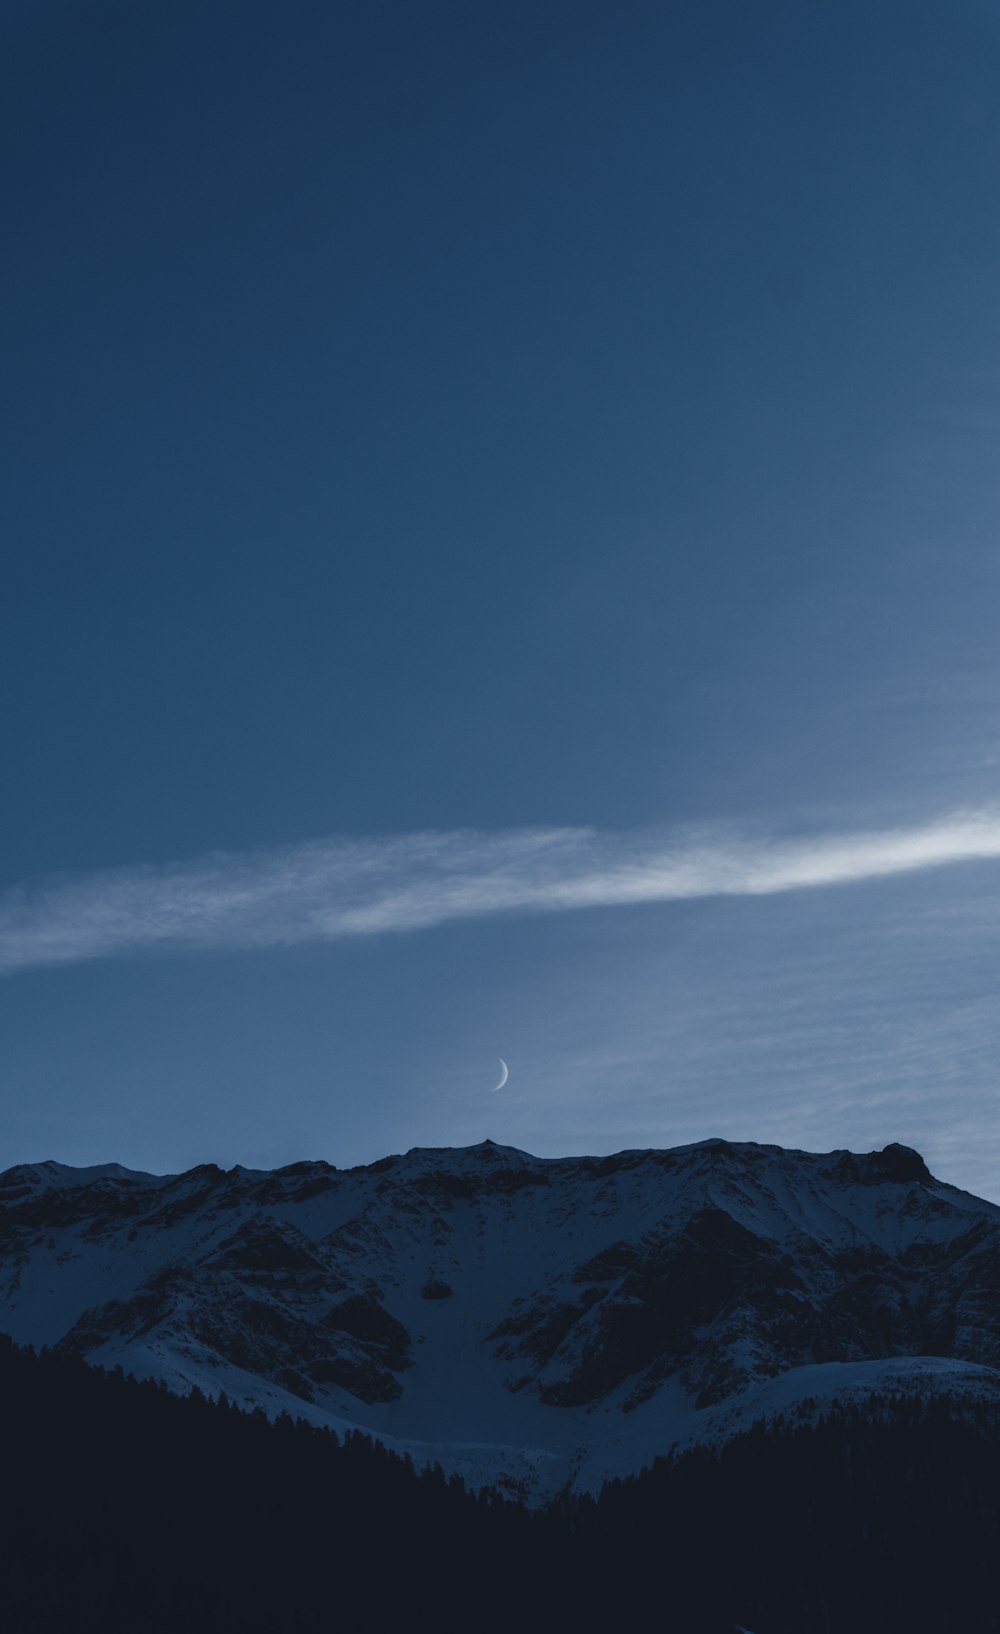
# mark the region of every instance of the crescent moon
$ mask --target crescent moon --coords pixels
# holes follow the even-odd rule
[[[502,1074],[497,1084],[493,1086],[493,1093],[497,1092],[506,1084],[509,1075],[507,1065],[503,1058],[498,1058],[502,1070]]]

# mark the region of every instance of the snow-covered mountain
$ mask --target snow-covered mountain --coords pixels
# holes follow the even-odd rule
[[[608,1475],[636,1470],[673,1444],[718,1437],[780,1408],[898,1388],[1000,1396],[1000,1209],[932,1178],[917,1153],[896,1144],[873,1154],[814,1154],[712,1140],[668,1151],[630,1151],[604,1158],[541,1159],[489,1142],[466,1149],[417,1150],[349,1171],[306,1161],[271,1172],[201,1166],[179,1176],[153,1176],[110,1166],[21,1165],[0,1175],[0,1327],[22,1342],[62,1346],[98,1363],[234,1399],[339,1427],[355,1426],[476,1482],[501,1481],[540,1498],[567,1483],[594,1488]]]

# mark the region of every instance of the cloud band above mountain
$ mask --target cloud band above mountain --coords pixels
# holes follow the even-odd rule
[[[110,871],[13,887],[0,896],[0,973],[154,950],[259,949],[429,927],[450,921],[516,911],[539,912],[739,895],[749,896],[852,883],[974,860],[1000,858],[1000,811],[960,812],[921,826],[781,839],[712,834],[669,839],[644,833],[603,834],[584,828],[431,832],[374,840],[329,839],[271,851],[211,855],[187,864]]]

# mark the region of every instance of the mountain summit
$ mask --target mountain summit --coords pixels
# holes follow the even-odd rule
[[[500,1482],[541,1497],[568,1482],[592,1488],[611,1475],[636,1470],[675,1444],[722,1437],[760,1416],[898,1389],[1000,1396],[1000,1208],[934,1179],[918,1153],[894,1143],[880,1152],[814,1154],[715,1139],[666,1151],[636,1150],[601,1158],[541,1159],[491,1142],[460,1149],[418,1149],[350,1170],[304,1161],[271,1172],[203,1165],[177,1176],[151,1176],[110,1164],[79,1170],[52,1162],[18,1166],[0,1175],[0,1331],[142,1375],[340,1428],[360,1427],[423,1462],[436,1460],[475,1483]]]

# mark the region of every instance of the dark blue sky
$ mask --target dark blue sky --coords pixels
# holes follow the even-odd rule
[[[3,754],[2,881],[36,881],[5,908],[15,944],[37,901],[104,872],[301,845],[316,838],[563,826],[621,833],[706,825],[788,837],[924,824],[997,795],[1000,33],[987,8],[953,3],[571,4],[39,3],[2,4],[4,593],[0,613]],[[990,865],[751,901],[601,907],[555,919],[515,915],[359,940],[134,950],[127,936],[100,960],[12,961],[0,988],[0,1079],[11,1113],[0,1162],[45,1155],[155,1167],[323,1154],[342,1162],[418,1141],[501,1138],[551,1151],[656,1143],[717,1133],[827,1145],[911,1138],[987,1190],[996,1156],[990,921],[980,911],[994,878]],[[792,1017],[808,1016],[810,1088],[796,1097]],[[510,1091],[483,1104],[498,1053],[511,1060]],[[912,1037],[936,1016],[934,1043],[912,1060]],[[843,999],[867,959],[864,1004]]]

